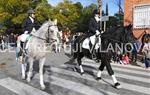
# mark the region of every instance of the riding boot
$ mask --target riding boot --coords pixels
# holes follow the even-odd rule
[[[28,52],[28,48],[27,44],[28,46],[28,41],[25,41],[24,44],[23,49],[25,54],[29,53]]]
[[[96,37],[95,42],[95,43],[92,47],[92,51],[91,49],[92,53],[91,51],[92,55],[92,59],[96,60],[97,58],[95,47],[98,40],[97,39]],[[90,40],[90,42],[91,42],[91,41]]]
[[[93,54],[94,48],[93,50],[93,46],[89,38],[89,45],[91,53],[91,58],[94,59],[95,59],[95,54]]]
[[[97,59],[96,56],[96,50],[95,50],[93,45],[91,46],[90,47],[91,55],[92,59]]]
[[[97,58],[95,48],[92,53],[92,59],[96,60]]]

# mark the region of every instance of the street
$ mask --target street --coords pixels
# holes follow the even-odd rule
[[[69,59],[68,55],[63,52],[59,53],[51,53],[47,54],[47,57],[46,62],[44,68],[44,81],[46,86],[46,90],[42,91],[40,89],[38,68],[37,64],[34,66],[33,75],[32,79],[30,83],[27,83],[26,80],[22,80],[21,77],[21,65],[17,63],[16,62],[15,57],[15,53],[13,52],[2,52],[4,53],[0,53],[0,95],[149,95],[150,91],[150,72],[149,70],[145,70],[143,67],[130,65],[124,65],[111,63],[116,76],[118,80],[122,85],[122,89],[117,89],[113,87],[112,86],[112,80],[105,69],[103,73],[102,74],[102,80],[98,81],[95,78],[97,71],[98,68],[100,63],[95,63],[94,61],[84,58],[83,61],[83,69],[85,70],[85,74],[82,76],[77,72],[74,71],[73,67],[76,66],[76,62],[75,62],[71,64],[67,63]],[[141,64],[143,63],[138,63]]]

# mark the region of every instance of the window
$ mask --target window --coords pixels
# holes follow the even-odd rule
[[[134,8],[133,17],[133,22],[134,28],[150,28],[150,5],[146,5],[142,6],[137,6]]]

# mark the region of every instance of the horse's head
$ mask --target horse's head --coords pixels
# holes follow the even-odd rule
[[[124,27],[124,32],[123,30],[124,34],[123,36],[125,36],[123,38],[125,43],[134,43],[135,42],[135,38],[134,35],[132,31],[132,24],[127,25],[129,26]]]
[[[49,20],[49,32],[51,33],[58,32],[59,31],[57,25],[57,19],[56,19],[53,21]]]
[[[55,37],[56,34],[57,36],[58,30],[59,32],[57,24],[57,20],[52,21],[50,20],[48,21],[43,25],[45,26],[44,30],[46,30],[45,36],[46,36],[47,41],[48,39],[48,43],[51,37]]]
[[[58,32],[57,21],[57,20],[52,21],[51,20],[47,21],[42,25],[38,31],[30,33],[36,36],[39,36],[45,38],[45,35],[49,34],[47,33],[54,32]],[[46,36],[46,37],[47,37],[48,36]]]

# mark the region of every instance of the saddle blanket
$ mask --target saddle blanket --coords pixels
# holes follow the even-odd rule
[[[89,38],[87,38],[83,41],[82,48],[89,49],[90,49],[90,44],[89,46],[90,40],[93,46],[94,46],[96,40],[96,36],[94,35]],[[95,46],[95,49],[98,49],[100,47],[101,43],[101,39],[102,38],[98,37],[98,41]]]
[[[19,39],[21,40],[19,41],[25,42],[26,41],[29,36],[30,38],[30,35],[28,34],[23,34],[21,35],[20,35]]]

